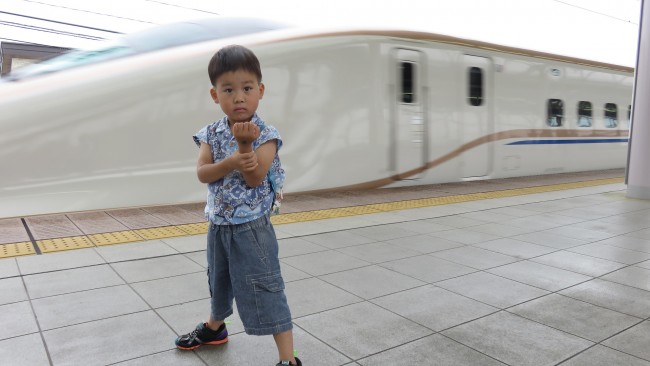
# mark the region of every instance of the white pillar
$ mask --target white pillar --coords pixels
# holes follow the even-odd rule
[[[641,0],[641,16],[638,47],[637,62],[635,72],[635,81],[632,120],[628,150],[628,161],[626,178],[628,198],[650,199],[650,5]]]

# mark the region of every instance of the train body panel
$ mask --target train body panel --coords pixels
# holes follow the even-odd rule
[[[0,217],[201,201],[205,196],[205,186],[199,183],[195,173],[197,149],[190,136],[223,114],[210,98],[206,64],[212,55],[222,45],[237,43],[249,46],[260,58],[266,91],[259,110],[260,116],[280,130],[284,144],[279,154],[287,172],[286,193],[399,186],[624,167],[626,158],[628,125],[627,110],[632,98],[632,70],[432,35],[412,32],[327,32],[282,30],[152,52],[0,86]]]

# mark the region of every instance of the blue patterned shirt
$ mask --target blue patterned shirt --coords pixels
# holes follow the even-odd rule
[[[245,223],[260,218],[270,212],[275,196],[274,192],[279,192],[282,188],[285,176],[277,152],[269,170],[266,178],[259,186],[251,188],[247,186],[242,174],[238,171],[232,171],[222,178],[218,180],[208,184],[207,204],[205,210],[205,217],[216,225],[229,225]],[[214,162],[221,161],[238,150],[238,145],[228,124],[228,119],[225,117],[220,120],[209,125],[200,130],[193,138],[196,144],[200,146],[202,141],[210,146]],[[260,129],[260,135],[253,143],[254,150],[269,140],[277,139],[277,151],[282,147],[282,141],[277,129],[267,124],[254,113],[252,120]]]

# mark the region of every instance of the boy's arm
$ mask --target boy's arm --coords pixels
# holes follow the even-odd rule
[[[234,169],[233,163],[231,157],[232,155],[221,161],[214,163],[211,150],[210,145],[202,142],[200,148],[197,166],[197,175],[200,182],[205,183],[210,183],[222,178]]]
[[[257,165],[254,169],[244,170],[240,170],[248,187],[256,187],[263,183],[266,178],[269,169],[274,159],[277,152],[277,139],[272,139],[259,146],[252,154],[255,154],[257,158]]]

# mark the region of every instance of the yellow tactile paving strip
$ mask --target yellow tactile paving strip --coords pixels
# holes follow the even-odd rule
[[[488,199],[492,199],[572,189],[611,184],[622,183],[624,178],[607,178],[579,182],[565,183],[487,192],[453,195],[430,198],[426,198],[356,206],[282,214],[272,217],[273,224],[278,225],[352,216],[427,207]],[[37,240],[36,244],[42,253],[68,250],[149,240],[183,236],[205,234],[208,230],[208,223],[197,223],[95,234],[43,240]],[[0,244],[0,258],[5,258],[38,253],[31,242]]]

